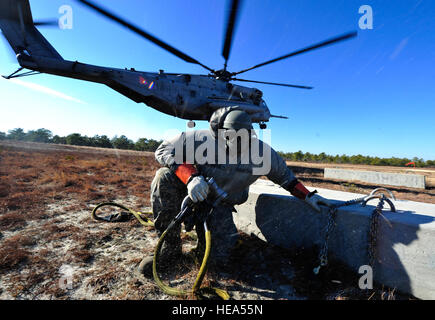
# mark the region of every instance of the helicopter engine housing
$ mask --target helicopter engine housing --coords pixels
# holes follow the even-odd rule
[[[244,101],[251,100],[255,105],[259,105],[261,103],[263,95],[262,91],[259,90],[255,88],[251,88],[235,85],[229,84],[229,89],[232,95],[232,96],[236,96]]]

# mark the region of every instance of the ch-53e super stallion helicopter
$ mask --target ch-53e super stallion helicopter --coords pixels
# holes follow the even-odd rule
[[[143,103],[163,113],[188,120],[190,127],[194,126],[193,120],[207,120],[216,109],[229,106],[239,106],[251,115],[253,122],[259,123],[261,129],[266,128],[266,123],[272,117],[285,118],[287,117],[271,115],[260,90],[233,84],[229,81],[249,82],[305,89],[312,89],[312,87],[242,79],[235,76],[262,66],[355,37],[357,32],[351,32],[290,53],[237,72],[227,71],[227,64],[230,54],[233,36],[240,10],[241,0],[230,0],[222,54],[225,60],[223,69],[215,70],[202,63],[125,20],[87,0],[77,0],[77,1],[150,41],[187,62],[199,65],[210,72],[206,75],[179,74],[160,72],[156,73],[96,66],[73,61],[64,60],[61,56],[39,32],[35,26],[53,25],[51,21],[39,22],[33,21],[29,0],[0,0],[0,28],[16,55],[20,68],[5,79],[44,73],[100,83],[104,84],[138,103]],[[28,72],[21,71],[28,68]]]

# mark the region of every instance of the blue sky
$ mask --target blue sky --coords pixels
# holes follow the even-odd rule
[[[314,86],[315,90],[302,90],[256,84],[273,114],[289,116],[289,120],[271,119],[268,126],[271,130],[272,145],[276,150],[334,154],[359,154],[386,157],[418,157],[435,160],[435,2],[428,0],[375,1],[357,0],[306,0],[302,1],[274,0],[248,0],[244,3],[229,62],[229,71],[236,71],[348,31],[359,30],[358,38],[269,65],[243,74],[243,78]],[[105,86],[86,82],[47,75],[40,75],[13,82],[0,79],[0,131],[5,132],[18,126],[28,130],[44,127],[61,136],[76,132],[92,136],[96,134],[111,136],[124,134],[134,140],[140,137],[160,139],[177,130],[186,130],[186,121],[162,114],[142,104],[137,104]],[[185,62],[92,12],[73,1],[62,0],[40,1],[30,0],[35,19],[59,17],[58,8],[65,3],[73,7],[73,30],[45,29],[40,30],[64,58],[98,65],[118,67],[133,67],[139,70],[204,74],[205,69]],[[212,68],[223,66],[222,49],[226,2],[222,0],[195,0],[135,1],[95,0]],[[357,24],[361,15],[357,12],[361,5],[370,5],[374,11],[373,30],[360,30]],[[17,64],[9,60],[5,45],[0,42],[0,74],[7,74],[16,70]],[[197,123],[197,128],[207,128],[209,123]]]

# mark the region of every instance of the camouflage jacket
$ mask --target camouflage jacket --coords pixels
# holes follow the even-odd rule
[[[219,121],[219,113],[215,112],[214,117],[210,120],[211,130],[196,130],[184,132],[169,140],[162,143],[158,148],[155,153],[156,160],[162,165],[175,170],[180,163],[190,163],[195,165],[200,174],[206,177],[213,177],[218,185],[229,194],[227,203],[231,205],[241,204],[247,200],[249,186],[257,180],[260,176],[265,176],[273,182],[284,187],[288,185],[295,180],[294,174],[287,166],[284,160],[267,143],[253,137],[252,144],[258,144],[259,155],[264,157],[253,157],[252,152],[248,152],[247,159],[239,156],[231,160],[228,154],[228,149],[225,143],[219,138],[217,128]],[[224,107],[221,114],[226,111]]]

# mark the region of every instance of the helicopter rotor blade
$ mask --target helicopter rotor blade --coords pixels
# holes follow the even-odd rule
[[[98,6],[92,2],[87,0],[76,0],[79,2],[88,7],[101,14],[107,18],[116,22],[133,32],[142,37],[145,38],[158,46],[180,58],[185,61],[189,63],[197,64],[212,72],[216,71],[204,65],[195,59],[166,43],[147,32],[132,24],[119,17],[112,13]]]
[[[35,21],[34,24],[36,26],[41,26],[46,27],[46,26],[50,27],[54,26],[58,26],[59,24],[58,20],[38,20],[40,21]]]
[[[327,40],[308,47],[295,51],[291,53],[271,60],[261,63],[249,68],[233,73],[233,75],[235,75],[243,73],[263,66],[278,61],[294,56],[314,50],[323,47],[336,43],[353,38],[357,36],[357,32],[353,31]]]
[[[307,86],[296,85],[279,83],[269,82],[260,81],[252,80],[240,79],[236,78],[232,78],[231,80],[238,81],[247,82],[258,83],[262,84],[273,85],[289,87],[303,89],[313,89],[313,87]]]
[[[226,71],[226,68],[230,53],[231,49],[234,32],[237,25],[238,17],[241,15],[239,14],[242,0],[232,0],[231,4],[228,6],[229,10],[227,19],[225,35],[223,46],[222,56],[223,56],[225,60],[224,68]]]

